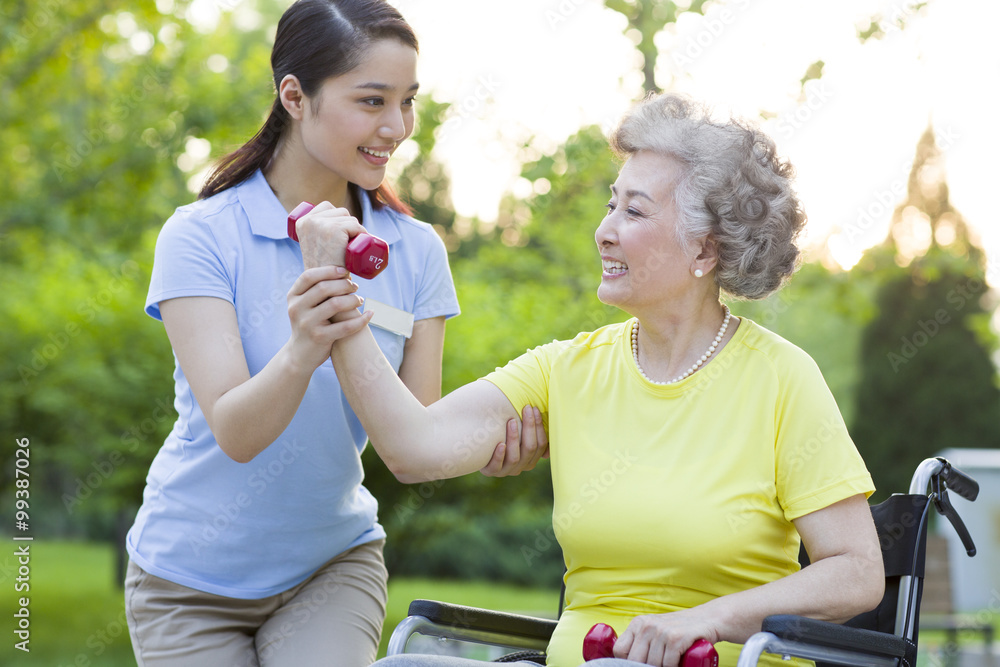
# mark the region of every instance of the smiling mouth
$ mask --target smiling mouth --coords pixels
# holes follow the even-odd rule
[[[359,147],[359,150],[364,153],[373,156],[377,158],[387,159],[391,156],[391,151],[380,151],[372,149],[365,147]]]
[[[607,276],[617,276],[624,275],[628,270],[627,264],[618,261],[608,260],[602,260],[602,264],[603,274]]]

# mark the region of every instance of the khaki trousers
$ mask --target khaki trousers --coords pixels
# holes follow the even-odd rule
[[[382,554],[384,539],[357,546],[331,560],[305,581],[289,590],[268,598],[249,600],[218,596],[182,586],[151,575],[130,561],[127,569],[125,595],[127,618],[134,652],[139,667],[310,667],[314,666],[367,667],[375,660],[385,614],[387,574]]]

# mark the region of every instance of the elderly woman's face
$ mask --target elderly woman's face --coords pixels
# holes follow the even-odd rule
[[[619,307],[633,314],[644,305],[662,305],[672,294],[682,291],[690,275],[691,258],[687,256],[677,239],[675,209],[672,195],[675,180],[680,173],[680,164],[672,158],[647,151],[640,151],[630,157],[622,168],[614,185],[606,216],[597,229],[595,237],[601,255],[603,271],[598,296],[602,302]]]

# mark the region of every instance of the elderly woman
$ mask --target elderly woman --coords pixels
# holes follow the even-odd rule
[[[769,614],[790,613],[839,622],[876,606],[883,592],[882,561],[866,498],[875,489],[819,369],[805,352],[748,319],[732,316],[719,295],[758,300],[775,291],[794,270],[804,216],[792,188],[792,167],[776,156],[774,142],[747,122],[713,120],[705,109],[678,95],[645,99],[624,118],[610,142],[624,161],[595,238],[603,270],[597,297],[633,316],[629,321],[540,346],[426,408],[413,398],[384,361],[365,324],[368,314],[357,317],[360,333],[334,342],[332,358],[344,389],[379,453],[400,480],[410,482],[454,476],[482,469],[504,434],[504,423],[526,405],[536,406],[549,431],[555,531],[566,560],[566,607],[548,649],[549,664],[565,667],[582,663],[582,637],[595,622],[609,623],[620,635],[608,664],[677,665],[681,654],[701,637],[717,645],[723,665],[735,665],[740,646]],[[379,665],[467,664],[454,658],[399,656]],[[801,538],[814,564],[801,571],[797,559]],[[326,237],[342,243],[348,232],[326,229]]]

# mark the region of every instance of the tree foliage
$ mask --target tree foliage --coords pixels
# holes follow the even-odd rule
[[[642,57],[643,88],[646,93],[662,91],[656,82],[655,69],[658,52],[654,37],[668,24],[676,22],[679,15],[685,12],[703,14],[706,0],[692,0],[683,6],[670,0],[605,0],[605,6],[625,16],[628,22],[627,34],[634,30],[636,37],[636,47]]]
[[[10,244],[21,262],[0,264],[0,280],[7,285],[18,285],[16,297],[0,300],[0,317],[17,325],[8,328],[0,343],[4,381],[0,382],[0,421],[6,433],[31,440],[34,499],[32,505],[37,534],[66,534],[111,537],[117,511],[138,506],[146,470],[177,414],[173,411],[172,360],[161,326],[141,314],[152,260],[149,252],[121,262],[115,255],[82,259],[76,246],[56,237],[44,243],[30,234]],[[4,460],[13,465],[9,441],[3,443]]]
[[[97,3],[68,0],[58,3],[20,3],[2,23],[6,39],[0,41],[0,62],[5,62],[4,103],[0,109],[0,160],[8,177],[0,181],[0,196],[5,203],[0,233],[35,231],[74,239],[76,245],[105,246],[127,254],[134,251],[145,230],[158,227],[173,208],[191,198],[186,182],[208,159],[207,145],[239,144],[256,130],[271,94],[265,15],[255,14],[259,26],[243,31],[232,28],[233,13],[225,12],[212,34],[201,34],[186,18],[190,3],[184,0],[157,3],[170,10],[158,11],[157,4],[103,0]]]
[[[1000,393],[991,356],[997,344],[988,324],[993,308],[986,283],[984,254],[971,239],[966,222],[950,203],[941,157],[931,127],[920,139],[909,178],[907,198],[895,208],[887,241],[870,251],[854,271],[879,274],[875,317],[863,332],[859,363],[861,373],[857,394],[856,418],[851,430],[882,494],[907,489],[909,477],[919,461],[949,447],[1000,447]]]

